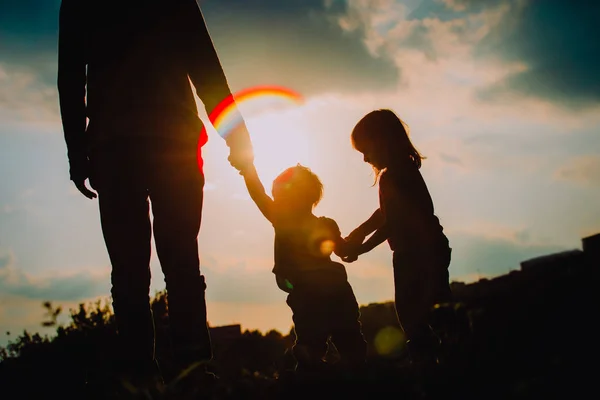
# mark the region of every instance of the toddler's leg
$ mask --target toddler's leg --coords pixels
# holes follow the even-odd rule
[[[334,317],[332,333],[332,340],[339,352],[342,365],[351,369],[362,368],[365,364],[367,353],[367,343],[362,332],[362,327],[359,319],[360,317],[359,307],[350,284],[346,282],[341,289],[337,298],[332,300],[331,316]]]
[[[292,351],[297,363],[296,370],[301,371],[308,371],[318,369],[323,366],[323,359],[327,350],[327,341],[329,334],[327,330],[326,321],[327,316],[322,303],[313,293],[304,293],[296,288],[288,297],[287,302],[293,313],[294,330],[296,335],[296,340],[294,345]]]

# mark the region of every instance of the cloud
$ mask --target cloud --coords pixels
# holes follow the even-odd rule
[[[468,282],[485,277],[490,278],[503,275],[511,271],[520,269],[520,262],[536,257],[571,249],[549,243],[534,242],[529,239],[527,231],[523,230],[515,233],[513,238],[490,234],[481,233],[476,235],[465,233],[457,233],[450,236],[453,251],[450,271],[452,280]]]
[[[58,121],[58,98],[56,89],[48,85],[40,74],[40,69],[36,70],[35,67],[8,65],[0,60],[0,118],[43,122],[54,122]]]
[[[501,103],[486,103],[477,98],[477,91],[486,88],[527,67],[521,61],[507,62],[492,58],[476,58],[473,54],[476,45],[497,25],[507,11],[506,7],[483,10],[479,13],[445,18],[424,14],[416,18],[403,2],[390,0],[374,2],[363,0],[347,0],[348,11],[337,18],[338,24],[350,33],[362,35],[366,45],[374,55],[392,59],[400,72],[400,81],[393,96],[385,98],[405,115],[411,115],[410,121],[418,118],[439,129],[449,125],[456,125],[457,121],[484,121],[488,124],[512,118],[541,120],[542,116],[555,115],[565,118],[561,113],[549,113],[550,106],[540,101],[516,101]]]
[[[366,44],[372,53],[394,59],[399,69],[404,91],[410,97],[418,96],[417,89],[425,96],[433,96],[429,108],[435,110],[451,104],[458,114],[464,111],[473,114],[475,104],[479,115],[488,103],[486,117],[492,109],[507,116],[507,108],[513,113],[520,109],[523,116],[534,111],[536,117],[555,114],[558,107],[564,113],[578,114],[597,109],[600,104],[600,82],[596,77],[596,72],[600,67],[600,43],[593,39],[600,25],[600,4],[582,1],[572,6],[567,2],[555,0],[545,1],[521,0],[423,0],[415,7],[413,1],[389,0],[383,1],[346,0],[348,7],[346,14],[338,18],[339,25],[350,32],[362,32]]]
[[[481,221],[476,223],[466,223],[462,225],[450,228],[446,227],[445,232],[449,239],[452,252],[451,263],[449,268],[450,280],[468,283],[485,277],[490,278],[501,276],[507,274],[511,271],[520,269],[520,263],[532,258],[572,249],[571,247],[557,243],[535,230],[526,226],[517,227]],[[386,301],[393,298],[392,263],[391,252],[385,243],[365,255],[356,262],[348,266],[350,278],[361,303],[376,301]],[[375,269],[375,274],[369,275],[371,269]]]
[[[2,13],[0,13],[0,27],[2,32],[9,32],[26,36],[36,36],[54,32],[56,31],[58,24],[58,13],[61,1],[59,0],[3,0],[1,7]]]
[[[5,295],[15,296],[44,301],[76,301],[106,294],[110,283],[109,272],[108,268],[100,268],[96,270],[84,269],[71,273],[48,273],[39,276],[28,274],[16,265],[15,258],[11,252],[0,255],[0,291]]]
[[[0,62],[9,68],[28,74],[32,74],[44,84],[50,86],[56,83],[56,73],[58,30],[58,20],[60,0],[3,0],[0,4]],[[19,92],[11,92],[10,96],[15,96]],[[0,92],[6,92],[4,87]]]
[[[593,154],[595,155],[585,155],[574,157],[569,160],[558,169],[555,171],[554,178],[561,181],[565,181],[580,184],[587,186],[600,186],[600,156]]]
[[[0,6],[0,37],[4,38],[0,42],[0,54],[9,54],[13,57],[20,58],[29,58],[34,57],[40,52],[47,52],[56,47],[56,37],[58,29],[58,18],[61,0],[3,0]]]
[[[397,70],[392,61],[384,57],[376,57],[369,53],[360,34],[344,32],[332,19],[346,9],[342,1],[329,2],[328,8],[323,0],[265,0],[258,2],[235,0],[221,0],[217,2],[207,2],[203,9],[208,26],[232,86],[237,89],[258,84],[277,84],[290,86],[307,96],[323,92],[346,93],[366,91],[392,91],[397,79]]]
[[[397,78],[397,69],[389,59],[372,57],[365,47],[360,36],[346,33],[331,21],[331,14],[341,12],[344,7],[339,3],[326,9],[323,0],[267,0],[259,1],[221,0],[201,2],[208,26],[233,90],[259,84],[277,84],[291,87],[306,95],[327,91],[344,92],[375,90],[390,90]],[[22,86],[14,84],[9,87],[1,87],[0,109],[11,111],[15,106],[28,105],[35,110],[38,104],[31,101],[31,96],[47,96],[54,103],[52,111],[56,114],[56,80],[59,1],[26,0],[22,1],[10,0],[0,5],[0,60],[6,73],[11,73],[10,81],[28,79],[24,94]],[[24,67],[25,78],[13,71],[22,71]]]
[[[463,166],[463,163],[460,158],[453,155],[448,154],[444,153],[440,153],[439,155],[442,160],[447,163],[459,166]]]
[[[207,287],[207,301],[215,303],[229,303],[266,304],[285,301],[285,294],[276,285],[274,276],[271,271],[273,264],[272,259],[249,258],[245,257],[241,260],[229,260],[221,255],[215,256],[204,253],[202,257],[202,272],[206,279]]]
[[[568,2],[560,0],[547,0],[543,1],[527,0],[483,1],[462,0],[455,0],[451,3],[464,7],[465,13],[478,12],[484,4],[493,7],[506,7],[507,11],[503,17],[477,45],[475,52],[479,57],[499,57],[508,63],[521,61],[528,67],[522,71],[514,72],[502,80],[480,91],[481,98],[489,100],[498,99],[514,93],[546,99],[573,109],[584,107],[596,106],[600,105],[600,81],[597,77],[597,72],[600,68],[600,42],[594,39],[600,35],[600,4],[596,1],[586,1]]]

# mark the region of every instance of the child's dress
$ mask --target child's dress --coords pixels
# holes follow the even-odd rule
[[[421,338],[429,336],[429,318],[431,308],[437,303],[449,301],[451,297],[448,268],[450,263],[451,249],[438,218],[434,213],[433,203],[425,183],[417,167],[413,168],[404,168],[399,171],[384,171],[380,178],[379,186],[380,208],[385,218],[385,228],[389,234],[388,242],[393,254],[393,262],[396,310],[401,326],[415,346]]]

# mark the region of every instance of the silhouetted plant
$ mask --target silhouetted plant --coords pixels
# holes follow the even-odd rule
[[[363,394],[375,397],[392,394],[407,398],[416,390],[447,398],[453,393],[462,398],[487,398],[491,387],[497,398],[536,398],[558,393],[569,394],[570,383],[586,369],[581,367],[597,345],[592,331],[585,326],[586,319],[595,312],[593,296],[598,285],[597,277],[578,280],[575,274],[557,275],[536,275],[534,279],[511,274],[511,279],[522,279],[515,282],[499,280],[484,281],[456,293],[461,301],[440,306],[435,313],[436,329],[451,348],[444,347],[446,357],[435,375],[416,375],[407,370],[401,354],[391,350],[398,325],[392,303],[371,304],[361,307],[361,323],[370,348],[369,371],[370,386],[362,386]],[[56,328],[56,335],[49,337],[27,331],[11,339],[6,347],[0,347],[0,395],[4,398],[50,398],[49,393],[57,391],[64,397],[83,398],[86,369],[90,366],[112,361],[115,357],[116,325],[109,298],[81,305],[70,311],[66,322],[58,323],[63,310],[49,302],[42,303],[45,313],[42,326]],[[287,334],[274,331],[247,330],[224,340],[214,336],[215,358],[209,367],[221,375],[218,399],[270,399],[304,395],[303,386],[295,387],[282,372],[291,369],[294,363],[289,350],[296,337],[292,328]],[[181,371],[170,370],[173,365],[170,356],[168,305],[166,292],[156,292],[151,302],[156,328],[156,350],[163,372],[176,377]],[[347,380],[338,383],[326,382],[325,388],[332,388],[337,399],[342,392],[359,395],[362,383]],[[284,388],[282,393],[272,392],[278,381]],[[335,361],[335,348],[327,359]],[[506,285],[505,291],[490,285]],[[568,329],[557,329],[557,321]],[[12,390],[17,392],[13,395],[5,395]]]

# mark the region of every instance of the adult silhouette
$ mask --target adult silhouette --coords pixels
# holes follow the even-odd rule
[[[212,358],[205,299],[206,282],[200,271],[197,239],[201,222],[204,176],[197,162],[197,148],[202,125],[194,98],[190,79],[208,113],[231,92],[199,7],[195,0],[124,0],[117,2],[98,0],[62,0],[59,17],[58,84],[60,108],[70,170],[70,178],[81,193],[91,199],[98,198],[102,231],[112,267],[111,293],[121,347],[119,352],[124,373],[145,371],[155,365],[153,320],[149,302],[151,243],[152,231],[166,284],[171,336],[175,359],[180,367]],[[252,148],[247,130],[243,123],[241,128],[225,139],[230,149],[230,160],[253,161]],[[91,189],[85,184],[88,177]]]

